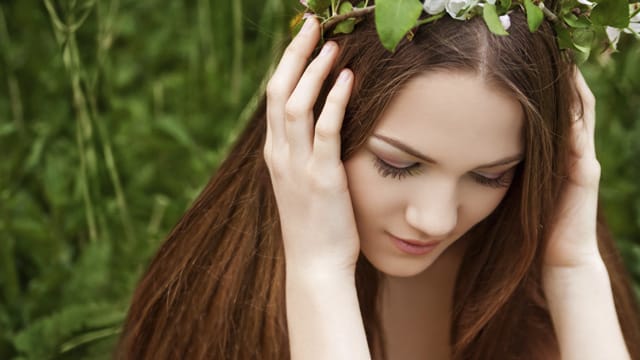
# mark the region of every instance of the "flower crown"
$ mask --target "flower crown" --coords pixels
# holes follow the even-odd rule
[[[351,1],[331,0],[299,0],[305,7],[305,11],[297,16],[292,23],[292,28],[299,28],[304,17],[317,16],[323,24],[323,34],[351,33],[358,22],[368,14],[374,12],[377,32],[383,46],[393,52],[398,44],[405,36],[410,40],[413,35],[412,28],[440,19],[445,15],[463,21],[481,14],[490,32],[499,35],[507,35],[510,24],[510,13],[518,8],[525,12],[529,30],[535,32],[545,18],[551,22],[555,30],[559,49],[572,49],[577,63],[587,60],[594,44],[601,44],[603,39],[608,39],[606,48],[616,50],[618,40],[622,32],[629,33],[640,39],[640,2],[632,0],[559,0],[555,9],[546,8],[543,0],[376,0],[374,5],[370,5],[368,0],[362,1],[354,6]]]

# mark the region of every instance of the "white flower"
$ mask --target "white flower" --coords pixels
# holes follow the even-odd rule
[[[590,7],[593,8],[595,5],[596,4],[588,0],[577,0],[579,3]]]
[[[629,28],[635,32],[637,37],[637,34],[640,34],[640,13],[639,13],[635,15],[630,19],[630,21]],[[624,32],[631,33],[631,31],[627,30]],[[632,11],[632,5],[630,5],[630,11]]]
[[[613,49],[617,49],[617,44],[619,40],[621,34],[621,30],[613,27],[607,26],[605,30],[608,38],[613,48]]]
[[[635,22],[640,22],[640,12],[638,13],[636,13],[630,20],[630,21]],[[630,14],[636,11],[640,5],[636,6],[635,7],[632,3],[629,7]]]
[[[465,20],[466,11],[458,16],[457,14],[463,10],[468,10],[474,2],[474,0],[448,0],[445,6],[446,11],[452,18],[460,20]]]
[[[634,34],[636,37],[640,38],[640,12],[631,18],[628,28],[623,29],[607,26],[605,30],[608,38],[613,48],[613,49],[617,49],[617,44],[620,38],[622,32],[630,34]],[[633,5],[629,5],[630,12],[636,11]]]
[[[495,5],[496,1],[497,0],[486,0],[486,3],[488,3],[492,5]]]
[[[500,15],[499,19],[503,26],[505,30],[508,30],[511,24],[510,18],[508,14],[506,14],[501,16]]]
[[[424,11],[427,13],[431,15],[435,15],[441,13],[445,8],[445,4],[446,0],[425,0],[423,4]]]

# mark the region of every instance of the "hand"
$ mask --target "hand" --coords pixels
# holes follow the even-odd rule
[[[338,46],[333,42],[327,42],[318,56],[305,68],[308,60],[319,39],[320,28],[316,18],[309,18],[300,32],[287,48],[267,87],[267,132],[264,154],[270,174],[279,212],[286,257],[287,268],[294,267],[296,271],[314,271],[317,275],[333,271],[354,273],[359,250],[359,241],[345,171],[340,158],[340,130],[353,83],[353,74],[347,69],[343,70],[329,94],[325,105],[314,128],[313,108],[321,88],[337,56]]]
[[[595,153],[594,137],[595,119],[595,99],[580,71],[576,68],[576,85],[581,98],[584,112],[575,111],[576,115],[572,127],[571,141],[572,143],[569,164],[569,175],[560,199],[558,217],[554,222],[545,256],[545,266],[550,267],[574,268],[586,265],[599,265],[603,262],[597,247],[596,223],[599,181],[601,168]]]

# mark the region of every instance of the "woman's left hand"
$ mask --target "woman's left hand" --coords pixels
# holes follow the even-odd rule
[[[558,358],[567,359],[630,359],[616,309],[611,281],[603,260],[599,252],[596,229],[600,165],[596,158],[594,142],[595,114],[595,99],[579,70],[575,69],[575,84],[579,93],[583,112],[574,109],[575,116],[571,130],[568,175],[561,193],[555,219],[551,226],[544,262],[542,283],[547,304],[553,323],[559,350]]]
[[[563,188],[555,221],[551,224],[552,228],[544,259],[545,267],[550,268],[575,268],[584,266],[601,265],[602,259],[598,250],[596,230],[596,223],[600,174],[601,170],[600,165],[596,157],[594,139],[595,117],[595,98],[578,68],[575,68],[575,80],[582,104],[583,113],[580,113],[580,107],[574,110],[575,117],[571,128],[571,147],[568,177]]]

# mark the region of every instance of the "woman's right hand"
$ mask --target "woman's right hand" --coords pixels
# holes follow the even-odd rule
[[[315,127],[313,109],[322,86],[338,54],[338,46],[330,41],[326,43],[318,56],[306,67],[308,60],[320,38],[320,27],[316,18],[309,18],[299,33],[287,48],[267,87],[267,131],[264,155],[269,170],[278,208],[285,250],[287,269],[295,269],[295,273],[312,271],[315,275],[346,274],[353,276],[359,251],[359,241],[345,171],[340,158],[340,130],[353,83],[353,75],[350,70],[343,69],[329,94]]]

